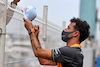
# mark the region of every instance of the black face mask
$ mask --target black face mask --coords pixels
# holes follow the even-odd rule
[[[70,39],[74,37],[75,36],[71,37],[68,37],[69,34],[74,32],[65,32],[63,29],[62,34],[62,39],[65,43],[66,42]]]

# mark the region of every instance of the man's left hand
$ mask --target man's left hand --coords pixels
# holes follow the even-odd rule
[[[24,25],[27,31],[31,30],[33,25],[32,26],[32,22],[28,19],[23,18],[24,22]]]

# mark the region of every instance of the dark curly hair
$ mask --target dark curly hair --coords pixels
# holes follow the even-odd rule
[[[70,23],[75,22],[77,24],[74,26],[74,30],[78,30],[80,33],[80,38],[79,39],[80,43],[86,39],[89,35],[90,34],[89,30],[90,28],[89,24],[85,21],[80,20],[82,19],[76,18],[75,17],[69,21],[72,22]]]

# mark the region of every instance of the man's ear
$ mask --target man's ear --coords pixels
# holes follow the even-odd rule
[[[75,37],[79,36],[80,32],[79,31],[75,31],[74,33],[74,37]]]

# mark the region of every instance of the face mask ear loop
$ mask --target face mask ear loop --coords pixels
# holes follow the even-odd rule
[[[70,33],[70,34],[74,32],[77,32],[75,31],[71,32]],[[68,38],[70,38],[70,39],[74,37],[74,36]]]
[[[72,31],[75,32],[80,30],[75,30],[77,31]],[[79,33],[80,33],[80,32],[79,31]],[[74,36],[73,35],[73,37],[74,37]]]

